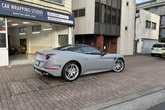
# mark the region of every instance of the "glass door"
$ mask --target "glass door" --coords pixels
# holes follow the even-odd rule
[[[8,50],[8,44],[7,29],[7,19],[3,17],[0,17],[0,57],[1,61],[0,62],[0,66],[4,66],[9,65],[9,61]]]

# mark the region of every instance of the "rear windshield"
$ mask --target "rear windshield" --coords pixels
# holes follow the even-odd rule
[[[52,50],[56,50],[67,51],[71,51],[76,47],[72,45],[65,45],[67,46],[63,46],[55,48]]]
[[[165,47],[165,45],[163,44],[154,44],[153,47]]]

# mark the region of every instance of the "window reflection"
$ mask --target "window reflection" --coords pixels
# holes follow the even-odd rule
[[[1,18],[0,16],[0,31],[6,31],[5,22],[5,18]]]
[[[165,38],[165,28],[164,28],[163,29],[162,28],[160,32],[161,38]]]
[[[0,33],[0,49],[2,47],[6,47],[6,34],[4,33]]]
[[[48,1],[49,2],[62,4],[64,3],[64,0],[45,0],[43,1]]]
[[[161,16],[161,26],[165,26],[165,15],[163,16]]]

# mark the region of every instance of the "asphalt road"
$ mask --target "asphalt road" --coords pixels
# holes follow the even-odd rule
[[[152,107],[146,110],[165,110],[165,102],[163,102],[159,104]]]
[[[84,109],[82,110],[165,110],[165,89],[162,87],[158,87],[156,88],[155,88],[145,91],[134,94],[124,97],[123,97],[119,99],[107,102],[96,105],[95,106]],[[154,106],[153,107],[153,108],[150,107]]]

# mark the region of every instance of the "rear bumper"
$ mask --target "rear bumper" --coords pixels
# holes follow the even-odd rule
[[[57,77],[61,76],[61,68],[59,68],[55,70],[51,68],[47,68],[47,69],[39,67],[34,64],[33,67],[34,70],[41,75],[44,75],[46,73],[50,74],[54,76],[58,76]]]
[[[157,53],[151,53],[151,56],[161,56],[163,54]]]

